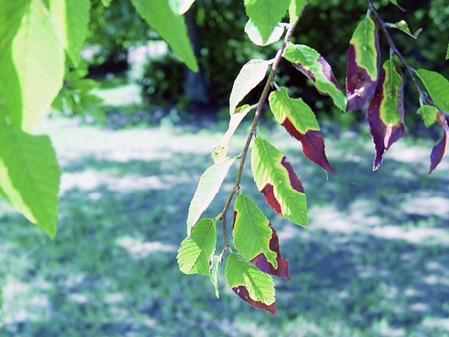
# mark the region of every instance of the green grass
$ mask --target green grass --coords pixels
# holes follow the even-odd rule
[[[176,263],[176,252],[185,235],[187,212],[200,175],[212,162],[209,155],[210,148],[218,142],[225,128],[213,125],[207,130],[193,132],[191,127],[172,126],[112,131],[108,129],[79,124],[72,120],[55,118],[42,123],[40,131],[51,135],[64,173],[61,181],[59,229],[55,240],[48,239],[34,226],[12,211],[4,202],[0,202],[0,276],[3,293],[3,336],[237,336],[414,336],[449,336],[449,191],[448,160],[431,176],[427,176],[428,158],[432,143],[407,140],[394,145],[377,172],[372,172],[373,146],[368,136],[347,133],[339,138],[330,136],[326,143],[330,161],[337,173],[337,177],[329,176],[304,158],[296,141],[278,129],[261,132],[286,154],[302,181],[307,193],[310,216],[310,229],[303,229],[280,218],[267,208],[262,195],[258,193],[247,166],[242,188],[264,211],[278,232],[282,252],[290,261],[292,281],[276,280],[276,316],[251,308],[228,289],[221,268],[220,299],[216,299],[210,281],[204,276],[186,276],[180,272]],[[236,170],[234,169],[205,216],[215,216],[220,212],[232,186]],[[238,153],[245,136],[240,132],[231,145],[233,153]]]

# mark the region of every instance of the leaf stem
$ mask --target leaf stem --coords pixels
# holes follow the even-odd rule
[[[270,73],[258,102],[256,110],[249,134],[248,135],[244,148],[240,156],[240,163],[234,186],[228,198],[221,215],[220,220],[223,225],[224,244],[225,246],[221,255],[222,257],[230,248],[227,237],[227,232],[226,215],[235,194],[239,194],[241,180],[245,163],[253,136],[256,135],[257,128],[261,114],[271,88],[283,53],[292,36],[293,32],[297,25],[304,11],[308,4],[308,0],[307,1],[303,9],[294,23],[289,25],[281,47],[277,52],[275,57],[270,62],[272,61],[272,65]]]

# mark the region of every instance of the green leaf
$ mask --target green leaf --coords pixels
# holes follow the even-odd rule
[[[438,109],[436,107],[429,105],[423,105],[418,109],[417,113],[422,116],[422,117],[424,121],[426,129],[436,122],[438,113]]]
[[[214,255],[213,260],[213,264],[211,268],[211,273],[209,276],[211,282],[214,287],[216,297],[219,298],[218,279],[218,270],[220,262],[220,257],[216,255]]]
[[[103,5],[103,6],[108,7],[109,7],[112,1],[113,0],[101,0],[101,1]]]
[[[49,136],[32,136],[11,125],[8,125],[0,113],[0,143],[8,146],[0,146],[0,193],[15,209],[21,213],[30,221],[41,228],[46,234],[53,238],[56,233],[58,205],[58,195],[60,176],[60,169]]]
[[[415,39],[417,39],[418,36],[422,30],[422,29],[419,30],[412,34],[406,21],[404,20],[402,20],[393,24],[391,23],[386,23],[386,26],[397,29],[401,31],[407,35]]]
[[[20,27],[11,45],[0,53],[0,78],[8,78],[8,81],[0,81],[0,91],[7,114],[11,123],[27,132],[31,132],[58,93],[63,83],[64,69],[64,53],[51,21],[48,11],[40,0],[32,0],[27,3]]]
[[[265,310],[275,315],[275,290],[273,281],[270,275],[263,272],[253,265],[248,262],[243,260],[235,253],[230,253],[227,259],[225,270],[225,276],[228,286],[243,300],[255,308]]]
[[[270,36],[266,39],[262,36],[258,28],[250,18],[244,28],[245,32],[253,43],[258,46],[264,46],[269,45],[280,40],[284,32],[284,26],[278,25],[274,28]]]
[[[277,263],[276,259],[277,255],[275,251],[270,250],[269,245],[272,235],[272,231],[269,225],[269,221],[252,200],[248,197],[242,194],[239,194],[234,205],[234,223],[233,230],[234,244],[238,251],[246,260],[250,260],[262,253],[266,258],[276,269],[277,267]]]
[[[247,15],[251,21],[253,26],[259,33],[263,45],[267,44],[275,29],[278,29],[279,23],[285,15],[290,4],[290,0],[244,0],[244,3]]]
[[[402,72],[396,68],[392,60],[386,60],[380,73],[376,89],[367,111],[367,118],[373,140],[375,144],[376,151],[376,155],[373,166],[373,170],[377,170],[382,163],[383,155],[391,146],[394,142],[403,137],[405,132],[404,123],[403,85]]]
[[[215,219],[201,219],[192,229],[191,233],[182,243],[177,255],[178,264],[181,271],[186,274],[196,274],[211,275],[211,270],[216,244],[216,232]]]
[[[258,188],[264,195],[269,206],[276,211],[276,213],[291,221],[304,227],[308,226],[306,198],[302,184],[292,167],[283,154],[267,141],[257,136],[252,147],[251,163],[254,179]]]
[[[327,171],[335,175],[335,172],[329,163],[325,154],[325,144],[317,121],[313,112],[310,108],[301,98],[293,99],[289,97],[287,88],[281,88],[281,91],[274,91],[270,94],[269,99],[270,107],[277,120],[287,131],[291,135],[302,143],[303,152],[307,158],[320,166]]]
[[[235,159],[226,158],[226,159],[211,166],[204,172],[200,179],[193,198],[190,204],[187,222],[187,234],[189,234],[192,228],[210,204],[221,187],[222,183]]]
[[[258,59],[253,59],[246,63],[242,68],[236,78],[234,82],[230,97],[230,115],[232,116],[237,106],[246,95],[252,90],[265,78],[268,67],[268,62],[264,60]]]
[[[308,0],[291,0],[289,7],[289,10],[290,24],[292,24],[296,22],[304,9],[306,5]]]
[[[310,79],[311,79],[319,92],[323,94],[331,96],[334,103],[340,110],[344,111],[346,105],[344,96],[333,73],[332,69],[328,62],[315,50],[305,45],[295,45],[289,44],[284,51],[283,57],[289,61],[300,71]]]
[[[7,45],[11,43],[19,28],[23,16],[25,12],[26,4],[26,0],[18,0],[14,1],[8,0],[0,0],[0,54],[2,54],[4,49]]]
[[[234,221],[233,230],[234,244],[241,255],[252,263],[263,272],[290,280],[289,273],[289,262],[281,255],[279,247],[279,242],[276,231],[272,227],[268,220],[256,205],[249,197],[239,194],[235,203],[234,210]]]
[[[446,56],[446,60],[448,60],[449,58],[449,44],[448,44]]]
[[[83,48],[88,31],[88,26],[90,18],[90,0],[50,0],[50,13],[61,44],[66,51],[76,69],[81,61],[81,55],[80,53]]]
[[[161,36],[179,56],[183,59],[186,64],[192,71],[197,72],[199,68],[188,37],[187,30],[183,17],[178,14],[178,4],[176,0],[153,0],[149,1],[143,0],[131,0],[141,17],[146,20],[149,25],[158,32]]]
[[[423,69],[420,69],[416,72],[424,84],[431,97],[433,101],[438,107],[446,112],[449,112],[449,81],[444,77],[440,74],[436,72]]]
[[[371,98],[375,90],[377,82],[379,67],[380,57],[378,35],[376,22],[368,16],[359,23],[350,41],[347,57],[347,70],[346,87],[348,99],[346,108],[346,112],[364,108]]]
[[[69,84],[70,88],[73,89],[78,90],[82,92],[87,92],[93,89],[97,88],[101,85],[100,82],[90,79],[81,79],[73,81]]]
[[[233,114],[231,115],[228,129],[217,146],[213,148],[212,153],[212,158],[216,163],[221,161],[225,159],[227,155],[228,146],[231,138],[243,119],[252,108],[248,105],[243,105],[235,110]]]

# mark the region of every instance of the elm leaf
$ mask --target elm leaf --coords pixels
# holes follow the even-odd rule
[[[274,91],[270,94],[269,99],[270,108],[279,124],[283,126],[291,136],[300,141],[302,145],[304,155],[312,161],[320,166],[325,170],[335,175],[335,172],[329,163],[325,154],[325,144],[318,123],[312,110],[301,98],[293,99],[288,96],[288,90],[282,87],[280,91]]]
[[[393,61],[386,60],[381,70],[375,92],[374,96],[369,105],[367,112],[367,117],[370,129],[371,135],[375,144],[376,151],[376,155],[373,166],[373,170],[377,170],[381,164],[383,159],[383,155],[391,146],[394,142],[403,137],[405,132],[403,120],[404,116],[403,91],[403,81],[401,71],[395,67]]]
[[[130,0],[142,18],[167,42],[174,52],[178,54],[192,71],[197,72],[199,69],[195,55],[191,46],[183,16],[178,13],[178,2],[175,0],[153,0],[149,1],[143,0]]]
[[[185,14],[190,8],[195,1],[196,0],[178,0],[178,13],[181,15]]]
[[[424,84],[431,97],[433,101],[438,107],[446,112],[449,112],[449,81],[445,77],[438,73],[433,71],[429,71],[424,69],[420,69],[416,72]]]
[[[181,271],[186,274],[196,274],[211,275],[211,271],[216,244],[216,232],[215,219],[201,219],[193,228],[190,235],[183,241],[177,255],[178,264]]]
[[[0,146],[0,196],[4,197],[12,207],[25,216],[28,220],[42,229],[46,234],[52,238],[56,235],[57,225],[58,201],[59,182],[61,173],[54,149],[48,136],[33,136],[26,133],[14,126],[7,124],[0,109],[0,143],[8,146]]]
[[[244,29],[245,32],[253,43],[258,46],[265,46],[271,44],[280,40],[284,32],[284,26],[278,25],[274,28],[270,36],[266,39],[264,39],[259,30],[258,27],[256,27],[251,19],[249,19]]]
[[[380,58],[379,43],[378,39],[377,26],[376,22],[368,16],[360,22],[353,34],[350,43],[347,55],[347,67],[346,88],[348,99],[346,108],[346,112],[364,108],[371,98],[375,90],[377,82]]]
[[[438,113],[439,110],[435,107],[431,105],[423,105],[418,109],[417,113],[422,116],[426,128],[430,127],[432,124],[436,122]]]
[[[235,253],[230,253],[227,259],[225,270],[225,276],[228,286],[243,300],[253,307],[267,311],[274,315],[275,315],[275,292],[274,283],[270,275],[261,271],[254,265],[242,259]]]
[[[290,24],[294,24],[304,9],[306,5],[308,0],[291,0],[289,8],[289,12]]]
[[[268,62],[264,60],[258,59],[254,59],[247,62],[242,68],[236,78],[234,82],[230,97],[230,115],[232,116],[237,106],[244,97],[252,90],[265,78],[268,67]]]
[[[308,227],[306,196],[301,182],[292,167],[290,163],[286,161],[286,157],[277,149],[267,141],[260,137],[256,137],[252,146],[251,165],[254,179],[258,188],[264,195],[269,206],[278,214],[291,221],[304,227]]]
[[[244,0],[244,2],[246,13],[252,23],[252,27],[257,30],[261,38],[263,46],[269,43],[274,30],[278,29],[280,20],[281,21],[290,5],[290,0]]]
[[[222,138],[217,146],[213,148],[212,153],[212,157],[215,163],[222,161],[226,157],[228,148],[229,142],[231,138],[240,124],[247,114],[252,108],[248,105],[243,105],[235,110],[233,114],[231,115],[228,129]]]
[[[239,194],[235,203],[234,210],[234,217],[233,230],[234,244],[240,254],[247,260],[254,264],[262,271],[289,280],[289,265],[288,260],[284,259],[279,249],[279,242],[276,232],[272,227],[268,220],[254,202],[247,196]]]
[[[227,174],[235,159],[226,158],[222,161],[215,164],[207,169],[200,178],[198,185],[193,198],[191,201],[188,214],[187,225],[187,234],[189,234],[192,228],[210,204],[219,190]]]
[[[344,96],[334,75],[330,65],[317,51],[305,45],[297,45],[289,44],[284,51],[283,57],[292,63],[294,67],[300,71],[312,81],[317,89],[320,93],[331,97],[334,103],[340,110],[344,111],[346,105]]]
[[[446,151],[449,139],[449,117],[442,117],[442,114],[439,114],[438,123],[442,125],[444,132],[443,137],[433,148],[430,157],[430,162],[429,175],[434,171],[441,161]]]

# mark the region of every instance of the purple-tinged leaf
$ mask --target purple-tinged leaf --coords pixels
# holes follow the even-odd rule
[[[376,155],[373,166],[373,170],[377,170],[382,163],[383,155],[391,146],[395,142],[404,135],[405,130],[403,120],[404,111],[403,98],[403,86],[402,73],[396,68],[391,60],[387,60],[384,64],[380,73],[378,82],[374,96],[371,101],[367,113],[367,117],[372,137],[375,144],[376,151]]]
[[[443,137],[433,148],[430,156],[430,160],[431,164],[430,163],[429,175],[433,172],[439,164],[445,154],[447,148],[449,137],[449,117],[445,116],[440,112],[437,119],[439,124],[443,125],[444,132]]]
[[[348,112],[366,107],[374,92],[377,84],[380,55],[377,29],[377,25],[374,20],[367,16],[358,26],[355,31],[350,42],[347,57],[347,69],[346,88],[348,99],[346,108],[346,112]]]
[[[325,170],[335,175],[335,172],[328,161],[325,152],[325,144],[318,123],[312,110],[301,98],[295,99],[290,98],[286,88],[281,88],[281,91],[274,91],[270,94],[269,99],[270,107],[276,119],[287,131],[290,135],[300,141],[302,145],[304,155],[312,161],[320,166]]]

